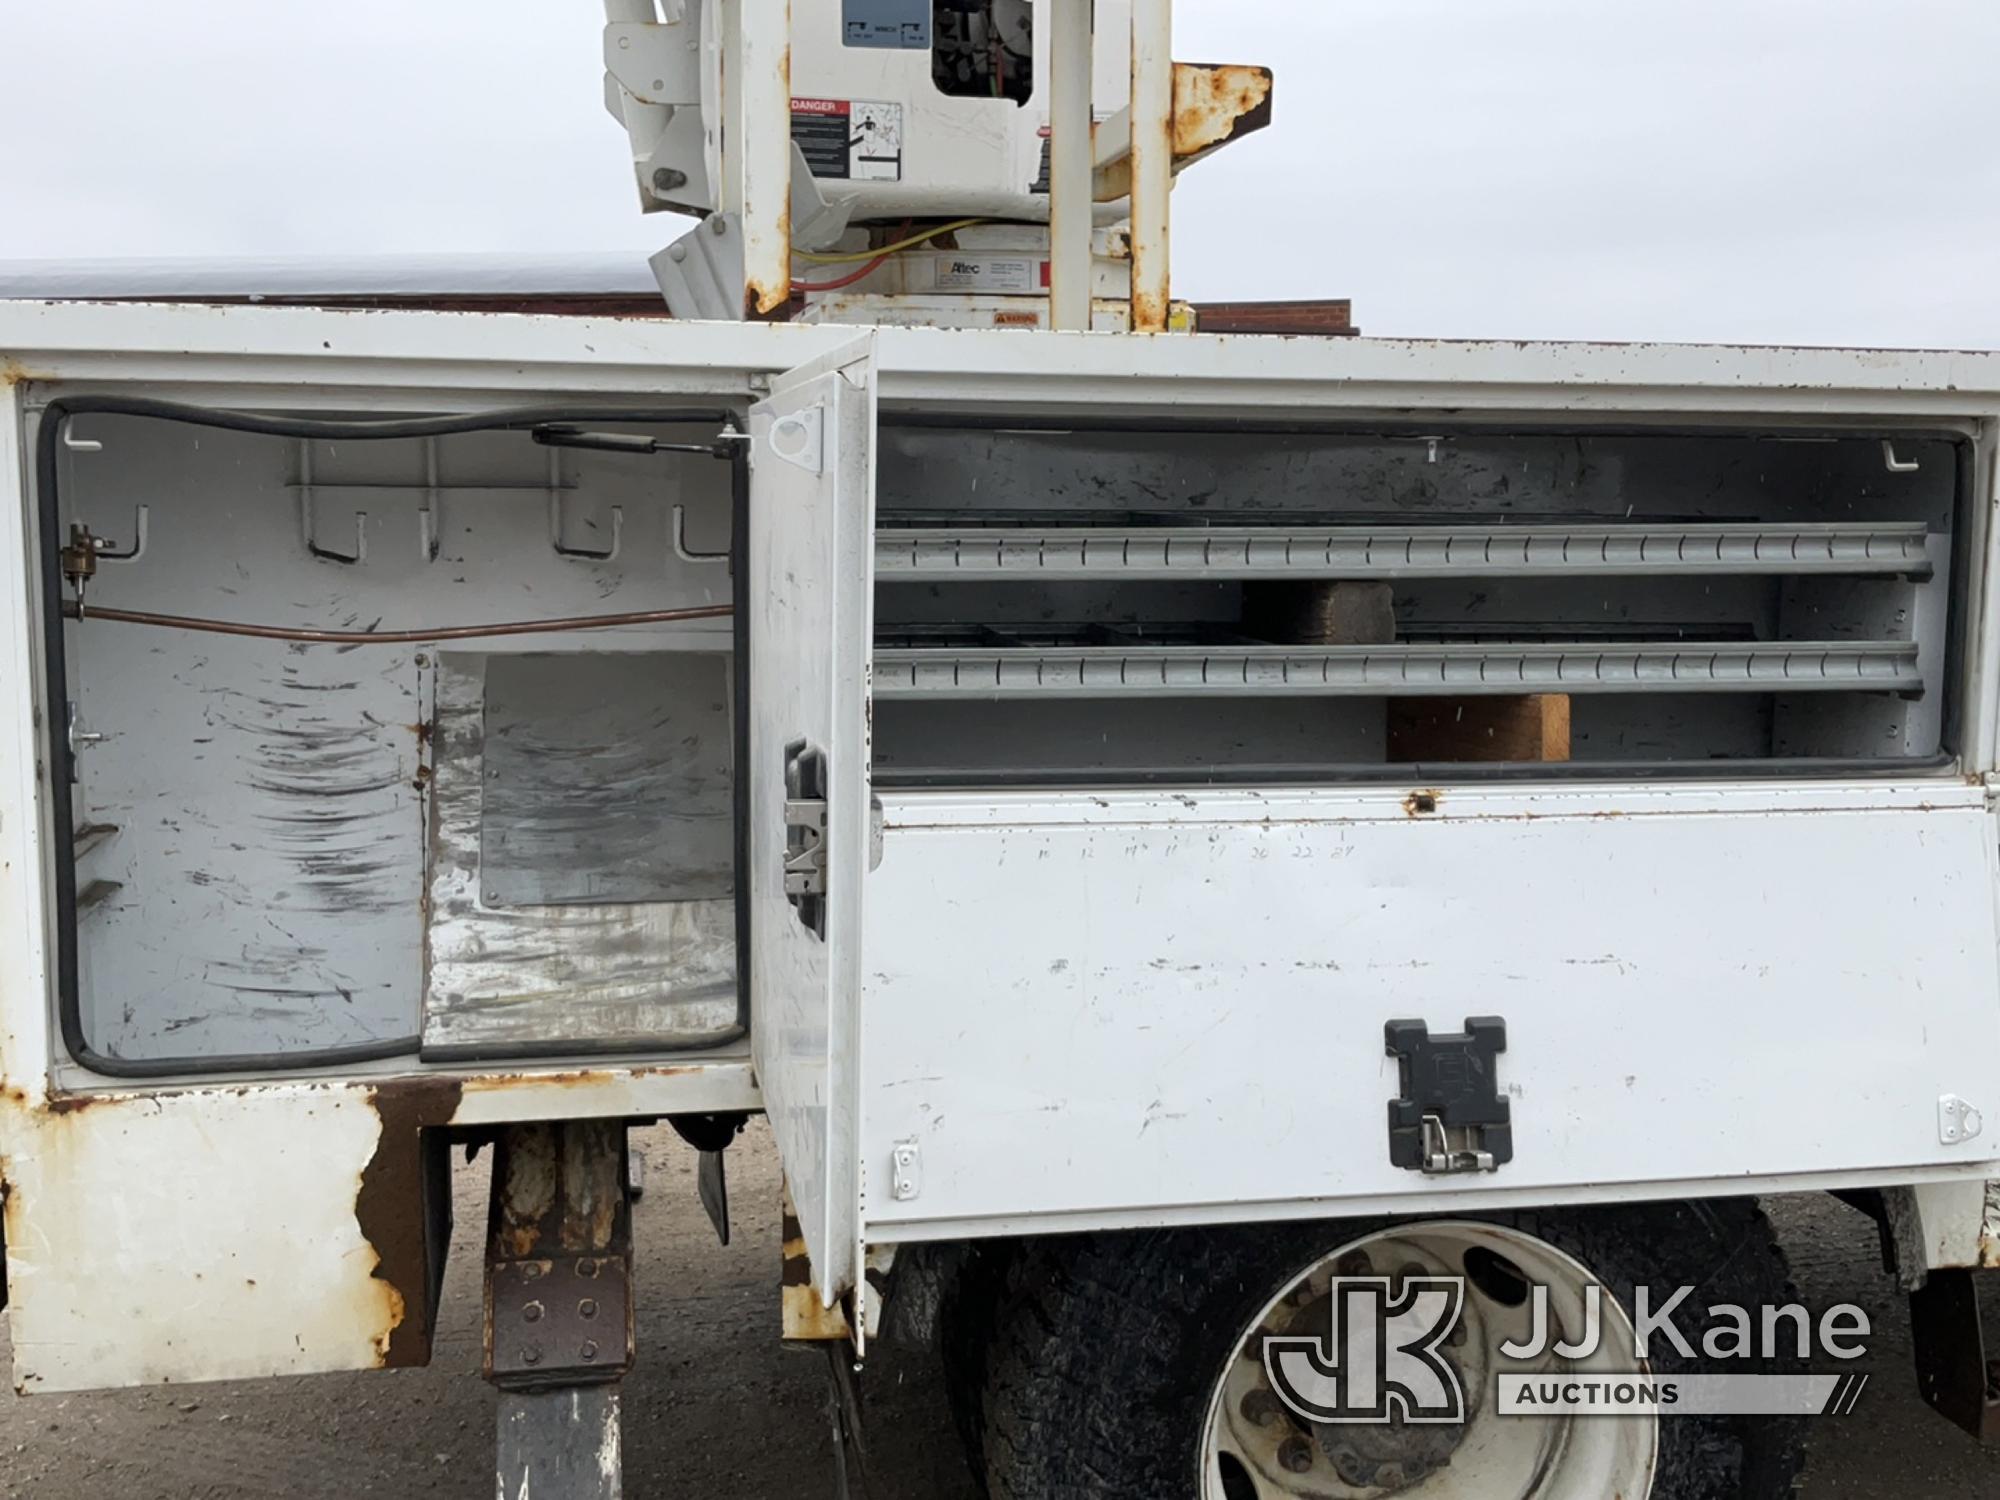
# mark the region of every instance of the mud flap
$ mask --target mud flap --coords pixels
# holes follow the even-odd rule
[[[1938,1412],[1984,1444],[2000,1439],[2000,1399],[1996,1399],[1996,1383],[2000,1383],[2000,1362],[1988,1361],[1981,1319],[1979,1273],[1967,1268],[1932,1269],[1924,1285],[1910,1295],[1912,1335],[1919,1386],[1924,1399]]]

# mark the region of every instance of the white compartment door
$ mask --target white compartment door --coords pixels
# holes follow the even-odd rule
[[[863,885],[868,869],[875,390],[871,337],[776,379],[770,397],[751,409],[748,574],[737,597],[749,614],[749,861],[751,1021],[757,1072],[810,1258],[815,1289],[827,1305],[853,1283],[858,1259],[855,1049]]]

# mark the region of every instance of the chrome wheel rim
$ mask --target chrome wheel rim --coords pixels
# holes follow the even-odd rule
[[[1205,1500],[1597,1500],[1612,1495],[1638,1500],[1650,1494],[1658,1455],[1658,1418],[1650,1416],[1502,1415],[1495,1410],[1495,1379],[1501,1373],[1545,1375],[1629,1372],[1636,1369],[1630,1315],[1607,1286],[1597,1300],[1602,1334],[1589,1355],[1512,1358],[1500,1346],[1528,1340],[1533,1312],[1529,1286],[1547,1286],[1548,1343],[1577,1340],[1585,1332],[1589,1287],[1603,1280],[1570,1254],[1527,1232],[1502,1224],[1440,1220],[1393,1225],[1355,1238],[1318,1258],[1270,1299],[1237,1340],[1212,1390],[1199,1457],[1199,1495]],[[1465,1295],[1457,1325],[1439,1351],[1456,1373],[1465,1398],[1463,1423],[1332,1424],[1311,1422],[1286,1406],[1271,1383],[1263,1356],[1267,1337],[1328,1336],[1334,1277],[1386,1277],[1393,1295],[1412,1275],[1462,1279]]]

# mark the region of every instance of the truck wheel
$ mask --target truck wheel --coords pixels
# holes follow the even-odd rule
[[[992,1500],[1118,1497],[1146,1500],[1350,1500],[1420,1494],[1428,1500],[1602,1500],[1610,1495],[1661,1500],[1770,1500],[1790,1494],[1803,1462],[1802,1423],[1778,1418],[1501,1416],[1492,1411],[1496,1369],[1537,1373],[1634,1370],[1630,1309],[1635,1284],[1652,1287],[1655,1307],[1683,1283],[1698,1288],[1680,1310],[1698,1348],[1700,1308],[1793,1301],[1785,1266],[1767,1221],[1749,1199],[1711,1202],[1467,1215],[1449,1220],[1380,1220],[1054,1237],[1022,1243],[978,1299],[989,1325],[957,1330],[955,1401]],[[1330,1281],[1335,1276],[1464,1278],[1466,1298],[1457,1329],[1441,1350],[1466,1394],[1464,1422],[1308,1422],[1281,1403],[1264,1371],[1263,1342],[1269,1334],[1326,1336],[1331,1324]],[[1603,1338],[1594,1356],[1513,1362],[1497,1346],[1527,1336],[1532,1284],[1548,1285],[1551,1316],[1571,1338],[1582,1325],[1583,1286],[1603,1285]],[[1649,1369],[1663,1375],[1694,1366],[1656,1337]],[[1733,1372],[1799,1366],[1729,1360]]]

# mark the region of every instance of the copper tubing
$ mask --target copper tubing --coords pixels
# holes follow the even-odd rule
[[[479,625],[391,631],[347,631],[280,627],[112,608],[84,607],[71,600],[63,602],[62,613],[69,619],[89,619],[281,641],[341,645],[417,644],[527,634],[567,632],[731,617],[733,607],[725,605],[519,621]]]

